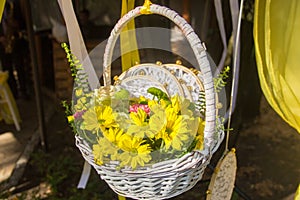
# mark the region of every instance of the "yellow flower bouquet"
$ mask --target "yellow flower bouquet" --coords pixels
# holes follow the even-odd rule
[[[176,95],[169,97],[164,92],[157,88],[153,87],[148,88],[148,93],[153,95],[152,99],[145,98],[144,96],[134,97],[130,96],[129,91],[119,86],[103,86],[91,93],[81,96],[83,89],[76,90],[75,94],[78,98],[73,107],[74,114],[68,118],[76,129],[78,134],[90,142],[95,161],[99,166],[114,161],[118,161],[121,167],[130,167],[133,169],[165,160],[170,159],[177,158],[195,149],[202,150],[203,146],[204,122],[199,111],[194,103],[189,100]]]
[[[68,120],[73,128],[75,133],[86,141],[91,148],[94,162],[100,166],[113,163],[117,170],[124,168],[134,170],[141,167],[151,167],[153,164],[182,157],[186,153],[194,151],[203,151],[205,144],[204,140],[205,116],[205,96],[203,92],[199,91],[203,87],[200,81],[194,81],[194,87],[200,87],[194,93],[194,97],[190,97],[183,92],[180,95],[180,88],[178,94],[176,87],[181,84],[175,80],[175,85],[169,80],[169,86],[162,86],[153,79],[148,77],[152,74],[157,74],[157,71],[166,73],[161,73],[162,79],[168,79],[170,75],[175,77],[174,72],[179,69],[186,72],[185,77],[191,82],[194,80],[200,80],[197,75],[199,72],[194,69],[188,69],[183,66],[175,65],[169,65],[164,68],[160,66],[150,65],[146,64],[133,67],[119,76],[114,78],[115,82],[114,85],[102,86],[95,90],[91,90],[86,81],[86,75],[81,65],[70,51],[65,43],[62,46],[66,51],[75,80],[73,101],[71,107],[65,103]],[[227,75],[229,68],[227,68],[218,78],[214,80],[215,90],[218,91],[226,84],[223,80]],[[220,132],[223,127],[222,123],[218,123],[216,127],[216,132]],[[168,90],[174,90],[173,95],[169,94]]]

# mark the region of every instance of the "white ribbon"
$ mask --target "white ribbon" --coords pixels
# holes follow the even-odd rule
[[[238,27],[240,27],[241,22],[239,19],[239,12],[241,8],[242,10],[242,5],[240,9],[239,6],[238,0],[230,0],[230,7],[232,19],[232,23],[233,43],[233,63],[232,61],[233,68],[232,68],[234,76],[233,79],[234,79],[233,84],[234,84],[232,94],[232,111],[230,112],[234,112],[236,106],[236,102],[238,86],[238,81],[240,66],[240,39]],[[222,10],[222,4],[221,0],[214,0],[216,15],[218,22],[221,37],[223,45],[223,52],[220,60],[218,66],[218,70],[215,72],[218,73],[223,69],[228,47],[227,45],[225,28],[224,24],[224,20]],[[229,108],[226,112],[225,119],[227,120],[229,116]]]
[[[86,161],[85,161],[83,169],[80,180],[77,186],[77,188],[81,189],[85,189],[86,186],[89,179],[90,174],[91,170],[91,165]]]
[[[232,88],[232,109],[231,113],[233,113],[235,109],[236,105],[236,101],[238,88],[239,79],[240,63],[240,35],[241,21],[241,17],[243,6],[243,0],[241,1],[241,5],[239,6],[238,0],[230,0],[230,6],[232,19],[233,33],[233,77],[234,81],[232,83],[234,84]],[[228,118],[229,114],[229,110],[226,114],[226,118]]]
[[[88,81],[91,88],[92,89],[96,89],[99,85],[99,81],[91,61],[88,54],[76,17],[71,0],[58,0],[59,5],[62,13],[65,20],[67,30],[70,46],[71,51],[77,58],[80,62],[85,64],[81,67],[83,67],[88,76]],[[85,160],[84,166],[78,186],[78,188],[85,188],[89,178],[91,169],[91,167]]]
[[[221,0],[214,0],[215,10],[218,23],[220,34],[222,40],[223,46],[223,50],[221,58],[219,62],[218,67],[217,73],[221,71],[223,69],[225,60],[226,59],[227,49],[228,48],[227,45],[226,35],[224,23],[223,13],[222,8],[222,4]]]
[[[96,89],[99,85],[99,81],[95,71],[92,63],[90,59],[83,39],[75,13],[73,7],[71,0],[58,0],[58,2],[60,6],[61,11],[64,17],[67,29],[71,52],[75,55],[80,62],[80,63],[84,63],[83,67],[88,76],[88,81],[90,85],[91,89]]]

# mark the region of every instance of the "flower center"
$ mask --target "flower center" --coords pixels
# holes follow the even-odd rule
[[[99,124],[102,124],[106,121],[104,119],[100,119],[98,120]]]
[[[173,129],[171,128],[166,128],[166,132],[169,134],[171,134],[173,131]]]
[[[137,149],[135,148],[131,149],[130,155],[131,154],[133,156],[137,155],[138,153]]]

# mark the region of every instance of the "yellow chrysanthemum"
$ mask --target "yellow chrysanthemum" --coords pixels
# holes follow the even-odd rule
[[[115,115],[115,121],[117,125],[118,123],[118,126],[120,129],[127,130],[131,123],[131,120],[129,114],[125,113],[117,113],[119,114]]]
[[[114,115],[112,111],[111,107],[107,106],[95,106],[94,109],[90,109],[85,112],[82,117],[83,119],[83,126],[82,128],[86,130],[91,131],[94,133],[95,133],[101,130],[102,131],[104,131],[106,128],[117,127],[119,126],[116,124]]]
[[[181,111],[181,103],[180,99],[178,95],[176,95],[172,97],[171,100],[171,105],[168,106],[172,106],[173,113],[174,111],[176,114]]]
[[[97,144],[93,145],[93,153],[96,164],[101,165],[105,164],[105,161],[110,159],[113,160],[117,160],[119,155],[118,153],[119,149],[119,147],[115,146],[115,145],[105,138],[99,138]]]
[[[154,136],[154,132],[149,129],[149,125],[147,121],[146,120],[148,116],[146,112],[142,109],[138,108],[137,112],[132,112],[131,111],[130,116],[132,123],[128,128],[127,133],[136,137],[142,138],[146,135],[151,138],[152,137]]]
[[[171,146],[174,150],[182,150],[183,144],[187,141],[189,140],[189,134],[190,130],[188,128],[187,122],[182,115],[177,115],[176,110],[176,108],[174,111],[172,107],[168,107],[166,110],[167,115],[167,123],[164,129],[161,133],[161,137],[163,140],[165,144],[166,150],[169,150]]]
[[[146,118],[147,118],[147,114],[143,109],[139,108],[138,108],[137,112],[132,112],[130,113],[130,117],[134,123],[135,125],[139,126],[143,126],[147,125]]]
[[[201,119],[199,123],[197,134],[195,139],[196,139],[197,142],[195,148],[197,150],[203,150],[204,146],[204,133],[205,121],[204,121]]]
[[[165,108],[171,105],[170,102],[171,101],[168,101],[161,99],[159,102],[162,107]]]
[[[179,97],[177,96],[179,95],[176,95],[171,98],[171,104],[170,101],[165,100],[161,99],[160,101],[152,100],[148,102],[148,104],[151,109],[151,112],[153,108],[159,108],[166,109],[168,107],[172,107],[174,111],[178,113],[181,109],[181,101]]]
[[[186,115],[193,118],[194,114],[192,110],[189,108],[191,106],[192,108],[191,101],[187,99],[183,99],[185,100],[181,101],[181,105],[180,109],[181,115]]]
[[[156,139],[162,138],[160,134],[166,125],[167,123],[167,119],[165,111],[163,109],[161,110],[157,109],[154,114],[150,117],[149,122],[149,127],[151,131],[155,134]]]
[[[110,129],[103,131],[103,134],[106,139],[113,144],[117,146],[118,146],[118,145],[120,141],[120,139],[123,134],[123,130],[122,130],[118,128],[110,128]]]
[[[98,145],[100,144],[96,144],[94,145],[93,146],[93,152],[95,163],[99,165],[103,165],[104,163],[104,155],[105,157],[102,146]]]
[[[123,135],[122,140],[120,147],[124,151],[119,157],[119,158],[121,162],[121,166],[131,166],[133,170],[134,169],[138,166],[144,166],[146,162],[147,163],[152,159],[150,154],[151,150],[148,144],[144,144],[145,141],[140,138],[128,136],[129,135]]]
[[[195,138],[195,145],[194,149],[197,150],[202,150],[204,147],[204,132],[205,122],[202,118],[198,117],[194,119],[192,119],[188,122],[190,123],[188,123],[191,130],[191,134],[190,136],[191,138]]]

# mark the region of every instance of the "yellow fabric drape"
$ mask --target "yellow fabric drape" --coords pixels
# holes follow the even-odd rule
[[[300,200],[300,185],[299,185],[295,195],[295,199],[293,200]]]
[[[254,36],[257,64],[261,87],[266,98],[269,103],[273,108],[283,119],[300,133],[300,80],[299,76],[300,72],[300,64],[299,60],[300,56],[300,1],[296,0],[290,0],[286,1],[278,0],[256,0],[255,3],[254,30]]]
[[[2,16],[4,9],[6,0],[1,0],[0,5],[0,21],[1,23]]]
[[[134,30],[135,28],[134,20],[131,20],[124,28],[120,36],[121,48],[122,70],[124,71],[128,69],[136,63],[140,62],[139,54],[137,48],[136,35]],[[122,5],[121,16],[125,15],[126,13],[134,8],[135,0],[122,0]]]
[[[19,112],[14,98],[11,92],[9,85],[7,84],[8,74],[9,73],[5,72],[0,71],[0,100],[10,101],[13,111],[15,114],[18,121],[19,122],[21,122],[21,120]],[[0,121],[4,120],[6,124],[12,124],[14,123],[11,111],[8,106],[7,102],[3,103],[0,103]],[[9,97],[5,96],[4,90],[5,90],[8,96]]]

